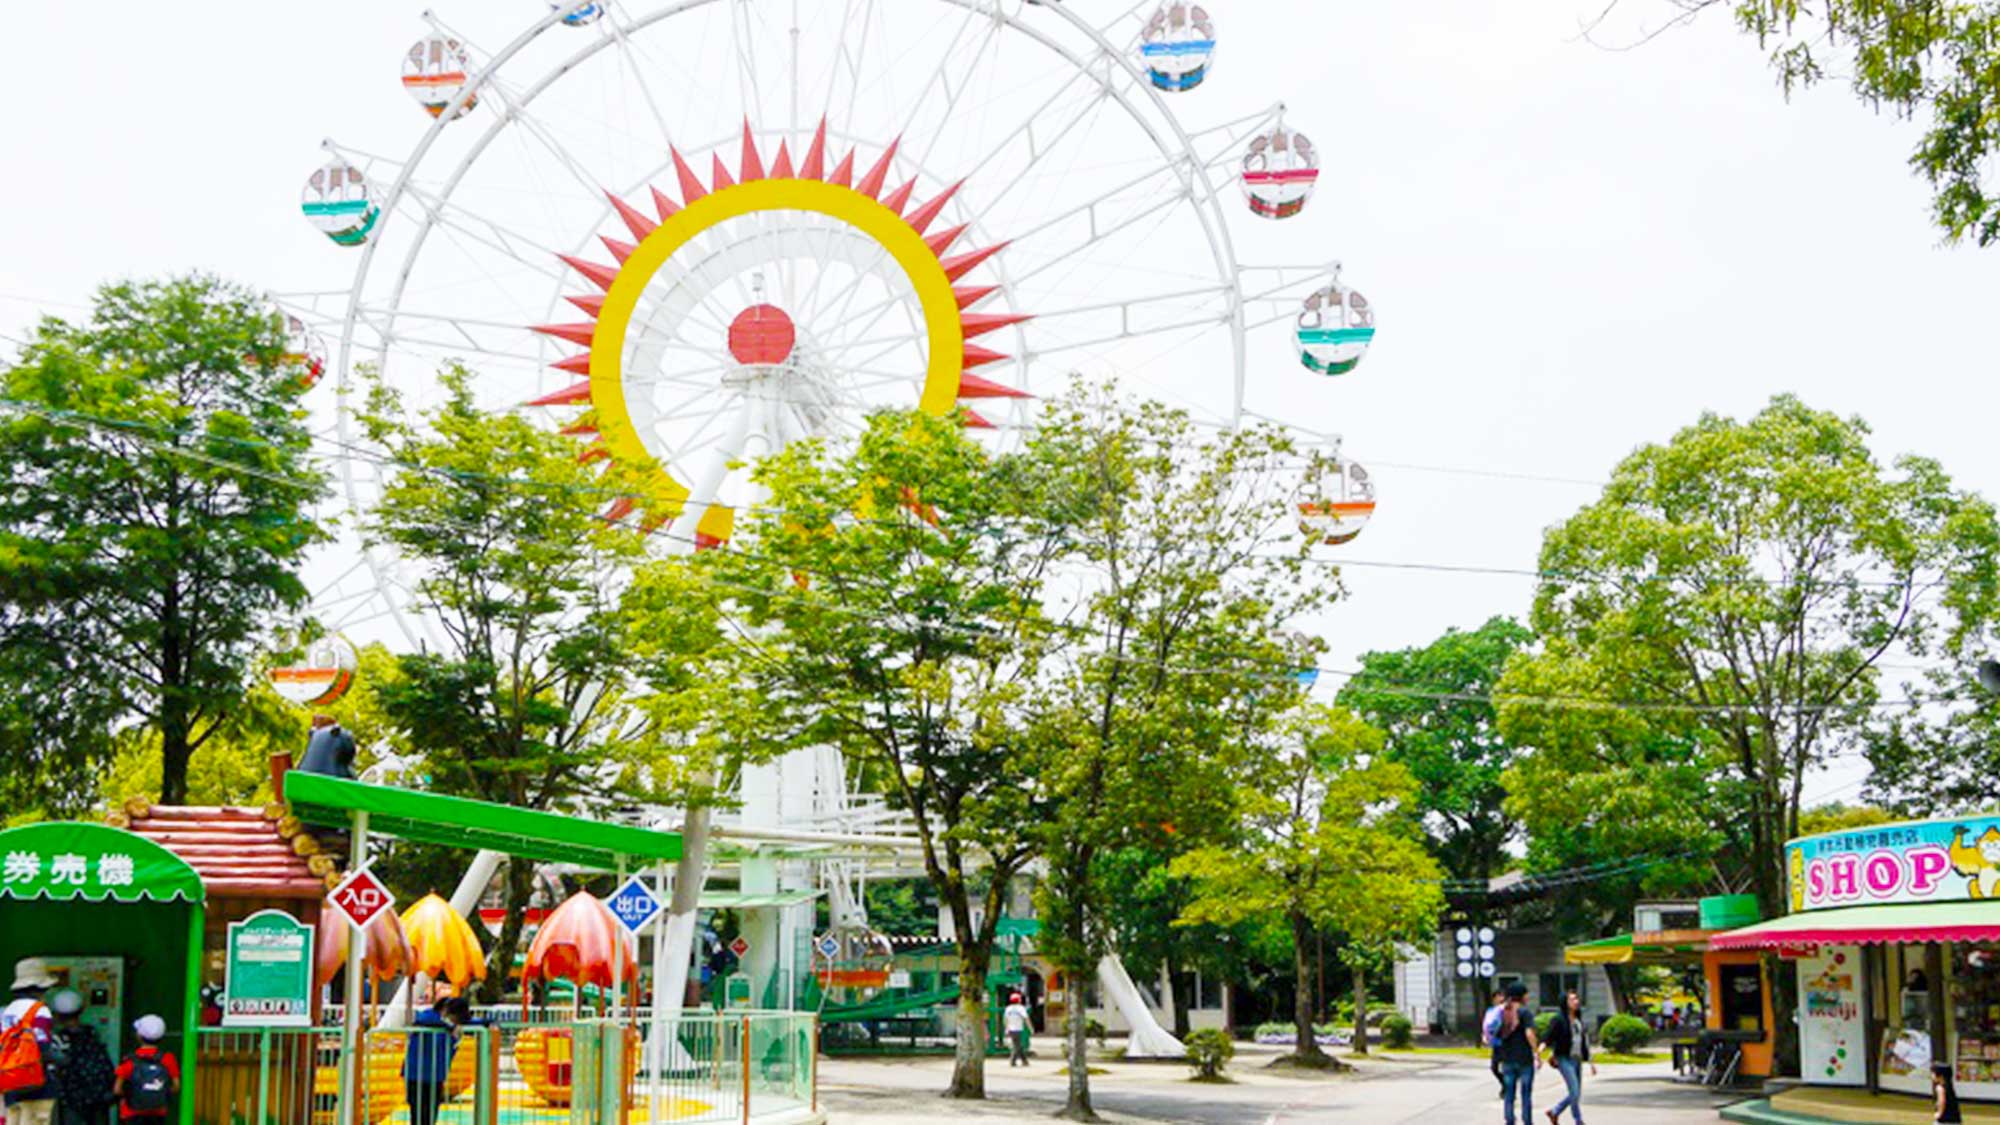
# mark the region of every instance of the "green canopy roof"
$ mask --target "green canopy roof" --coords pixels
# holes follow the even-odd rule
[[[621,860],[637,864],[679,860],[683,849],[680,835],[479,801],[339,779],[294,770],[284,776],[284,792],[294,814],[304,822],[327,827],[349,828],[354,812],[369,813],[369,832],[417,842],[469,849],[484,849],[546,862],[571,863],[600,870],[617,870]]]
[[[198,873],[178,856],[144,837],[109,826],[75,822],[42,822],[0,832],[0,899],[104,902],[205,902],[205,888]]]

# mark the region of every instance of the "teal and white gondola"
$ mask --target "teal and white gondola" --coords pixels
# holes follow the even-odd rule
[[[301,210],[310,223],[338,245],[351,247],[366,243],[381,214],[363,172],[343,160],[336,158],[309,176],[302,193]]]
[[[1162,4],[1141,32],[1140,55],[1154,86],[1164,91],[1183,92],[1199,86],[1208,74],[1217,44],[1214,23],[1204,8],[1177,0]]]
[[[1295,346],[1303,366],[1323,375],[1344,375],[1359,365],[1372,344],[1376,329],[1373,309],[1365,297],[1336,281],[1306,297],[1294,334]]]
[[[1244,157],[1240,180],[1251,211],[1260,216],[1273,219],[1289,218],[1301,213],[1313,194],[1319,175],[1319,162],[1316,150],[1309,138],[1284,126],[1281,122],[1269,133],[1252,137]]]

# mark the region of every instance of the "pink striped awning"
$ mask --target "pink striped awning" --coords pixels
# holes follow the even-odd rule
[[[1851,907],[1806,911],[1711,936],[1710,947],[1720,950],[1771,950],[1811,945],[1859,945],[1898,942],[2000,942],[2000,899]]]

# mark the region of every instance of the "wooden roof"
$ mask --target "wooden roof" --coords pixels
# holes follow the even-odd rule
[[[147,805],[144,801],[132,801],[111,822],[152,841],[181,857],[200,875],[211,899],[235,897],[318,900],[339,880],[338,863],[303,826],[275,805],[263,808]]]

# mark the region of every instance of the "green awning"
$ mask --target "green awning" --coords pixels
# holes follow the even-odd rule
[[[1862,906],[1805,911],[1713,936],[1711,943],[1715,949],[1779,949],[1811,945],[1947,942],[2000,942],[2000,898],[1929,903]]]
[[[699,909],[736,909],[791,906],[813,901],[819,896],[819,891],[803,891],[764,893],[748,893],[737,891],[714,891],[704,890],[699,897]]]
[[[104,902],[205,902],[205,888],[198,873],[178,856],[144,837],[109,826],[75,822],[42,822],[0,832],[0,899]]]
[[[350,828],[353,812],[369,813],[369,832],[417,842],[468,849],[483,849],[545,862],[570,863],[603,871],[616,871],[621,861],[638,866],[681,858],[682,843],[680,835],[473,800],[333,778],[294,770],[284,776],[284,791],[294,815],[306,823],[333,828]]]

